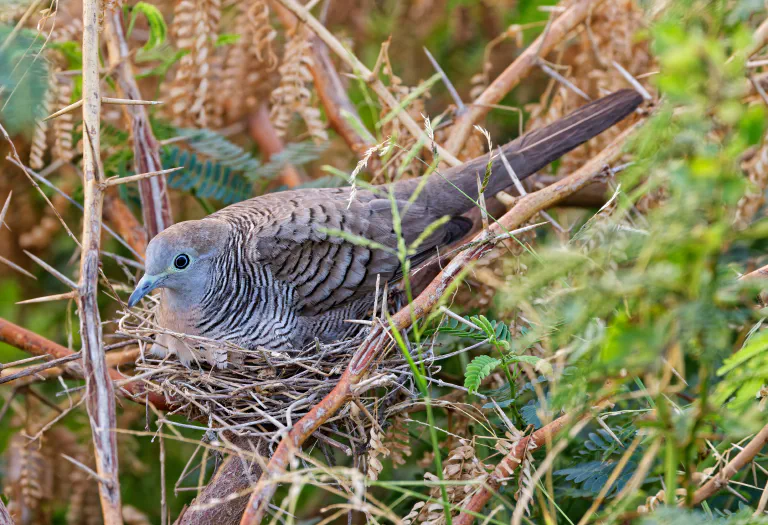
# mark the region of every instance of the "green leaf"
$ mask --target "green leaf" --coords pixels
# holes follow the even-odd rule
[[[167,26],[161,12],[157,7],[151,4],[139,1],[131,10],[131,17],[126,36],[130,36],[137,18],[139,14],[144,14],[147,19],[149,27],[149,38],[143,49],[148,51],[161,45],[165,42],[167,35]]]
[[[483,379],[501,365],[501,360],[486,355],[482,355],[474,358],[467,366],[464,385],[470,393],[476,393]]]
[[[219,47],[229,45],[236,43],[240,40],[242,35],[233,33],[225,33],[218,35],[218,36],[214,47]]]

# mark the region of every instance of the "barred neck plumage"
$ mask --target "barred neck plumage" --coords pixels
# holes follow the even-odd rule
[[[275,280],[269,267],[252,261],[244,250],[249,228],[234,228],[226,247],[218,257],[211,261],[211,276],[201,302],[201,315],[196,327],[201,335],[219,340],[232,342],[246,348],[253,348],[258,345],[270,349],[280,349],[286,346],[296,323],[294,309],[295,291]]]

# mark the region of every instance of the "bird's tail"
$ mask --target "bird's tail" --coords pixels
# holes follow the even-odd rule
[[[502,151],[518,178],[522,180],[628,116],[642,103],[643,98],[632,89],[624,89],[587,104],[552,124],[530,132],[503,146]],[[496,150],[464,164],[440,173],[433,173],[428,183],[419,194],[418,202],[440,210],[443,214],[456,215],[464,213],[474,206],[472,200],[478,200],[477,177],[483,179],[490,154],[493,155],[492,173],[486,191],[486,195],[492,195],[512,185],[512,180]],[[418,178],[395,183],[395,197],[407,199],[419,184]]]

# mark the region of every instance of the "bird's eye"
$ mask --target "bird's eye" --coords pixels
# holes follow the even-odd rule
[[[188,255],[184,254],[179,254],[174,260],[174,267],[177,269],[182,270],[186,268],[190,263],[190,259]]]

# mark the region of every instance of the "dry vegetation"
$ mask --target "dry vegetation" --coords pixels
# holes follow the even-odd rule
[[[0,523],[397,523],[410,524],[531,523],[768,523],[767,336],[765,329],[766,228],[764,198],[768,188],[766,7],[761,1],[565,0],[400,1],[196,0],[52,2],[0,2],[0,298],[0,442],[4,444]],[[485,197],[473,237],[393,290],[347,339],[295,352],[250,351],[197,339],[207,352],[190,369],[173,357],[153,358],[147,348],[165,332],[154,320],[155,299],[129,310],[124,302],[141,272],[147,240],[173,222],[203,216],[232,202],[286,188],[379,183],[431,173],[485,154],[522,133],[549,124],[588,101],[629,86],[642,94],[646,103],[633,116],[506,192]]]

